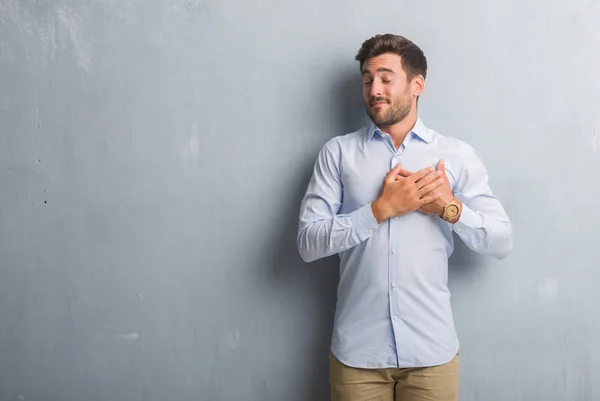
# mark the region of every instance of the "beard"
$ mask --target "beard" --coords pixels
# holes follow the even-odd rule
[[[384,97],[372,97],[366,107],[367,114],[376,125],[381,126],[391,126],[401,121],[409,114],[411,107],[410,97],[404,97],[406,98],[398,97],[392,100]],[[387,102],[389,106],[384,110],[380,110],[374,109],[373,104],[379,101],[383,101]]]

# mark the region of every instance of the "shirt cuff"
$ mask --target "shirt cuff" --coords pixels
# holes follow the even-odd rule
[[[366,238],[370,236],[373,232],[373,231],[379,227],[379,224],[375,218],[372,211],[371,203],[369,203],[351,213],[351,220],[354,228],[361,238]]]
[[[463,204],[462,209],[461,215],[458,221],[453,224],[453,228],[456,232],[460,233],[464,229],[474,229],[482,226],[482,216]]]

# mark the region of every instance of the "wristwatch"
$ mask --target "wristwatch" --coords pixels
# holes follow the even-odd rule
[[[452,220],[457,216],[460,214],[460,206],[455,197],[453,200],[444,206],[444,210],[440,216],[443,220],[447,221]]]

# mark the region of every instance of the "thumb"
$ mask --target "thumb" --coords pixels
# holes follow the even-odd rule
[[[413,174],[413,172],[405,169],[403,168],[401,168],[398,173],[400,175],[405,178],[406,178]]]
[[[385,181],[393,182],[395,179],[395,178],[399,173],[402,169],[401,163],[398,163],[397,165],[388,172],[386,176]]]
[[[445,166],[445,161],[442,159],[440,159],[437,165],[437,170],[440,170],[441,172],[444,176],[446,175]]]

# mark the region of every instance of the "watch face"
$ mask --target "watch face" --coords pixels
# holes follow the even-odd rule
[[[447,216],[448,216],[451,218],[456,217],[459,211],[459,209],[457,205],[449,205],[446,211]]]

